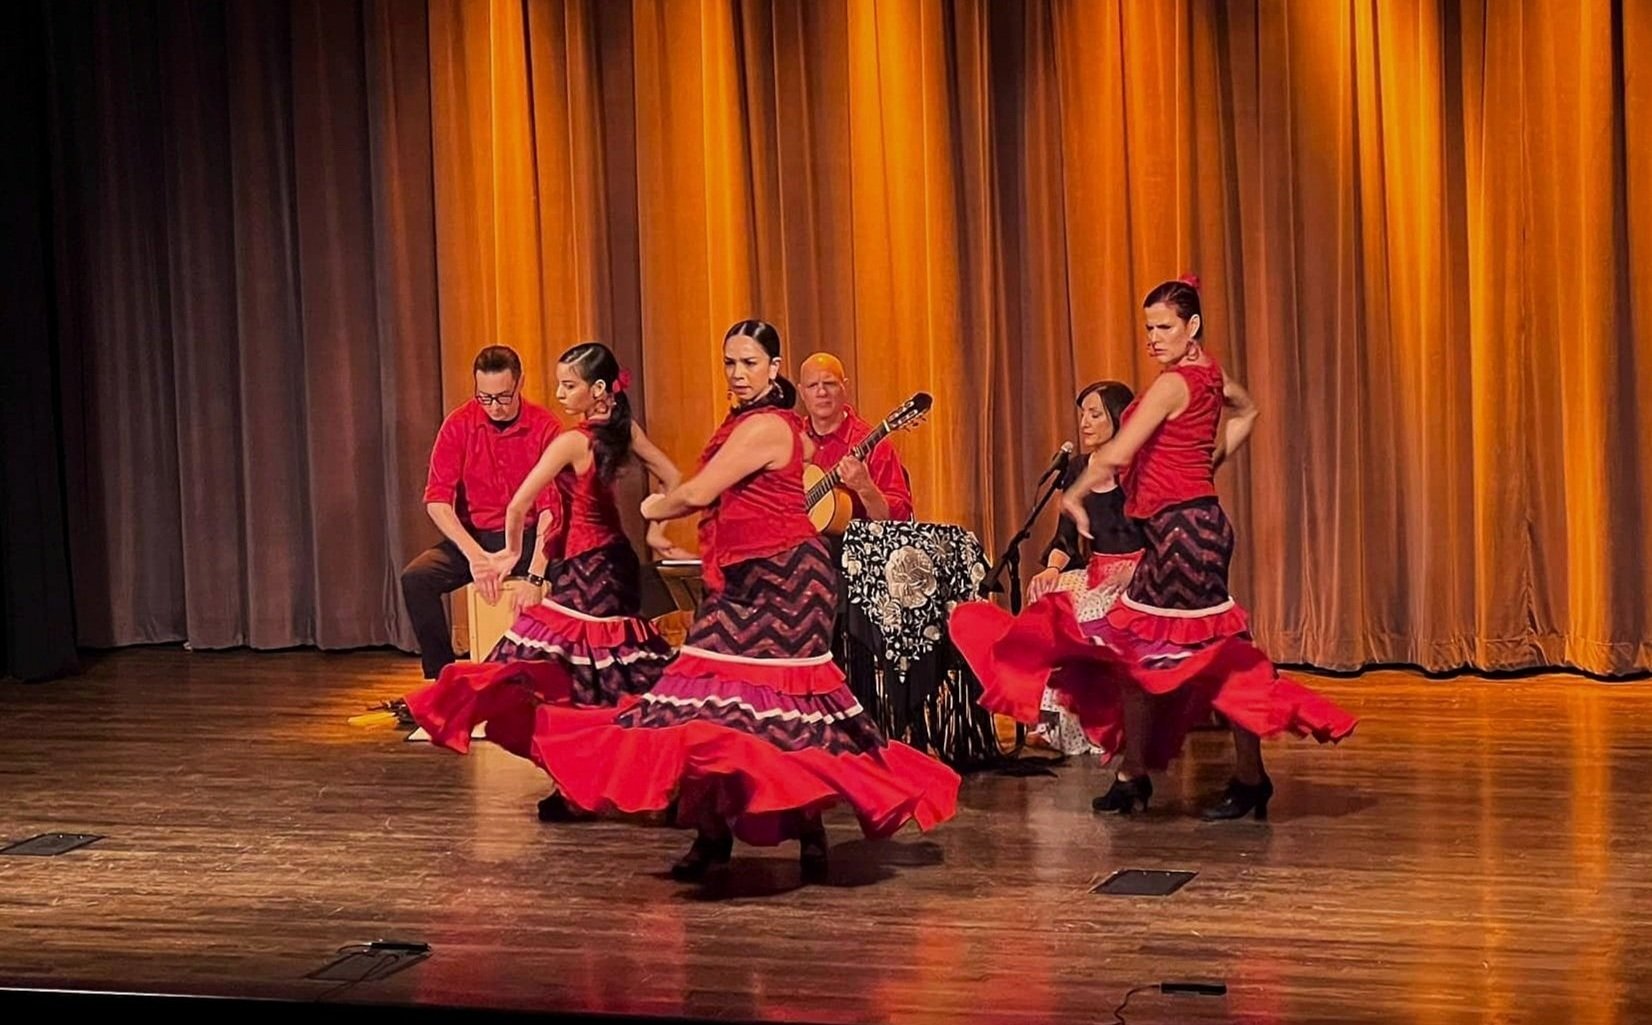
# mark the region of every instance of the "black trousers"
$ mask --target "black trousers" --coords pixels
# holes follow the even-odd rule
[[[442,603],[443,596],[472,582],[469,561],[452,541],[444,538],[440,543],[416,556],[401,572],[401,581],[404,600],[419,644],[425,679],[436,679],[442,668],[456,660],[451,641],[451,631]],[[525,576],[536,548],[535,530],[526,530],[522,555],[512,574]],[[472,535],[486,551],[497,552],[504,548],[505,535],[502,531],[476,532]]]

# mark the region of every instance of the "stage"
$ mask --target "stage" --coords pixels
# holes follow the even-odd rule
[[[1088,802],[1105,784],[1095,765],[1068,764],[1051,776],[970,775],[957,819],[934,832],[869,845],[835,816],[830,883],[800,888],[794,849],[737,849],[732,873],[704,887],[677,885],[663,871],[687,844],[686,834],[635,824],[541,825],[533,810],[547,783],[534,768],[484,744],[466,759],[346,719],[417,682],[417,660],[388,654],[218,654],[144,648],[97,657],[86,675],[45,686],[0,686],[0,838],[9,843],[46,832],[102,834],[98,843],[56,857],[0,857],[0,986],[802,1022],[1104,1022],[1129,988],[1166,981],[1225,981],[1225,998],[1138,993],[1127,1022],[1636,1022],[1652,1017],[1652,686],[1555,677],[1431,680],[1398,671],[1314,682],[1364,719],[1340,749],[1280,741],[1266,749],[1279,790],[1270,823],[1201,824],[1186,812],[1225,779],[1229,753],[1224,735],[1197,735],[1188,758],[1163,778],[1151,813],[1131,819],[1093,816]],[[355,985],[305,979],[347,945],[382,938],[428,942],[433,956],[401,972]],[[1168,898],[1092,895],[1091,885],[1122,868],[1186,869],[1199,875]]]

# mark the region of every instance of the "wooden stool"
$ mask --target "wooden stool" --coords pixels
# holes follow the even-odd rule
[[[653,565],[663,581],[678,611],[695,612],[704,596],[701,561],[697,559],[663,560]]]
[[[670,646],[674,648],[680,647],[685,641],[688,631],[694,620],[694,612],[679,609],[654,618],[653,624]]]
[[[680,647],[684,642],[689,628],[693,623],[698,605],[703,599],[702,565],[699,559],[666,560],[655,563],[654,567],[665,584],[673,602],[678,607],[673,611],[654,618],[653,623],[672,648]]]
[[[474,585],[466,585],[461,592],[455,592],[455,611],[454,622],[455,650],[468,650],[470,661],[482,661],[493,649],[515,620],[512,598],[517,593],[532,590],[532,586],[523,578],[511,578],[504,581],[498,603],[491,605],[484,601]],[[465,612],[462,617],[456,613],[461,609]],[[460,647],[461,636],[466,643]]]

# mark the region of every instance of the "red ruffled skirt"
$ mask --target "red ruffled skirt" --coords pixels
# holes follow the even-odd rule
[[[852,810],[867,838],[886,837],[911,822],[927,830],[954,815],[960,778],[943,764],[905,745],[886,740],[846,686],[843,675],[828,655],[806,660],[743,658],[686,646],[653,691],[626,701],[616,710],[584,710],[543,704],[535,723],[530,756],[549,773],[568,802],[589,811],[635,813],[660,811],[677,802],[676,822],[687,827],[726,821],[739,839],[751,844],[774,845],[797,836],[805,819],[841,802]]]
[[[1069,594],[1075,614],[1081,624],[1102,618],[1116,602],[1128,584],[1141,552],[1095,553],[1084,566],[1061,573],[1054,590]],[[1095,754],[1109,757],[1083,728],[1083,724],[1062,705],[1060,693],[1046,686],[1041,702],[1041,722],[1034,732],[1049,746],[1069,756]]]
[[[797,836],[806,818],[840,802],[851,808],[867,837],[887,837],[910,821],[927,830],[954,815],[960,779],[945,765],[905,745],[886,740],[849,690],[828,649],[835,615],[835,571],[822,541],[812,540],[790,551],[725,567],[723,589],[708,595],[678,655],[648,693],[624,697],[615,708],[583,708],[567,703],[570,669],[565,661],[511,662],[470,695],[466,718],[488,722],[487,739],[542,766],[569,804],[591,812],[648,813],[677,805],[675,822],[690,827],[724,821],[748,844],[772,845]],[[462,751],[469,733],[450,726],[437,740]]]
[[[1246,614],[1226,594],[1226,572],[1232,544],[1231,528],[1214,501],[1201,501],[1169,509],[1143,524],[1149,545],[1125,593],[1100,620],[1080,623],[1071,595],[1059,592],[1034,603],[1017,618],[983,601],[959,606],[950,618],[953,642],[983,684],[982,706],[1025,723],[1037,722],[1044,688],[1054,689],[1060,703],[1078,717],[1087,735],[1106,751],[1119,751],[1124,747],[1123,688],[1135,687],[1155,697],[1152,734],[1146,745],[1147,768],[1162,769],[1181,750],[1186,734],[1216,711],[1234,725],[1267,738],[1287,732],[1330,743],[1348,735],[1358,722],[1352,715],[1301,684],[1283,676],[1250,638]]]
[[[444,669],[437,681],[405,697],[412,716],[430,734],[433,742],[460,752],[468,751],[472,728],[487,722],[489,735],[512,730],[503,720],[511,714],[530,716],[540,703],[553,702],[579,706],[614,707],[625,697],[646,691],[657,682],[674,652],[651,623],[637,616],[636,556],[624,542],[572,556],[559,565],[551,580],[551,597],[523,611],[482,663],[453,663]]]

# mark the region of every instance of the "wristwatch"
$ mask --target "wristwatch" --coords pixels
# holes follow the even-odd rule
[[[545,577],[531,572],[525,577],[529,584],[537,587],[545,585]]]

